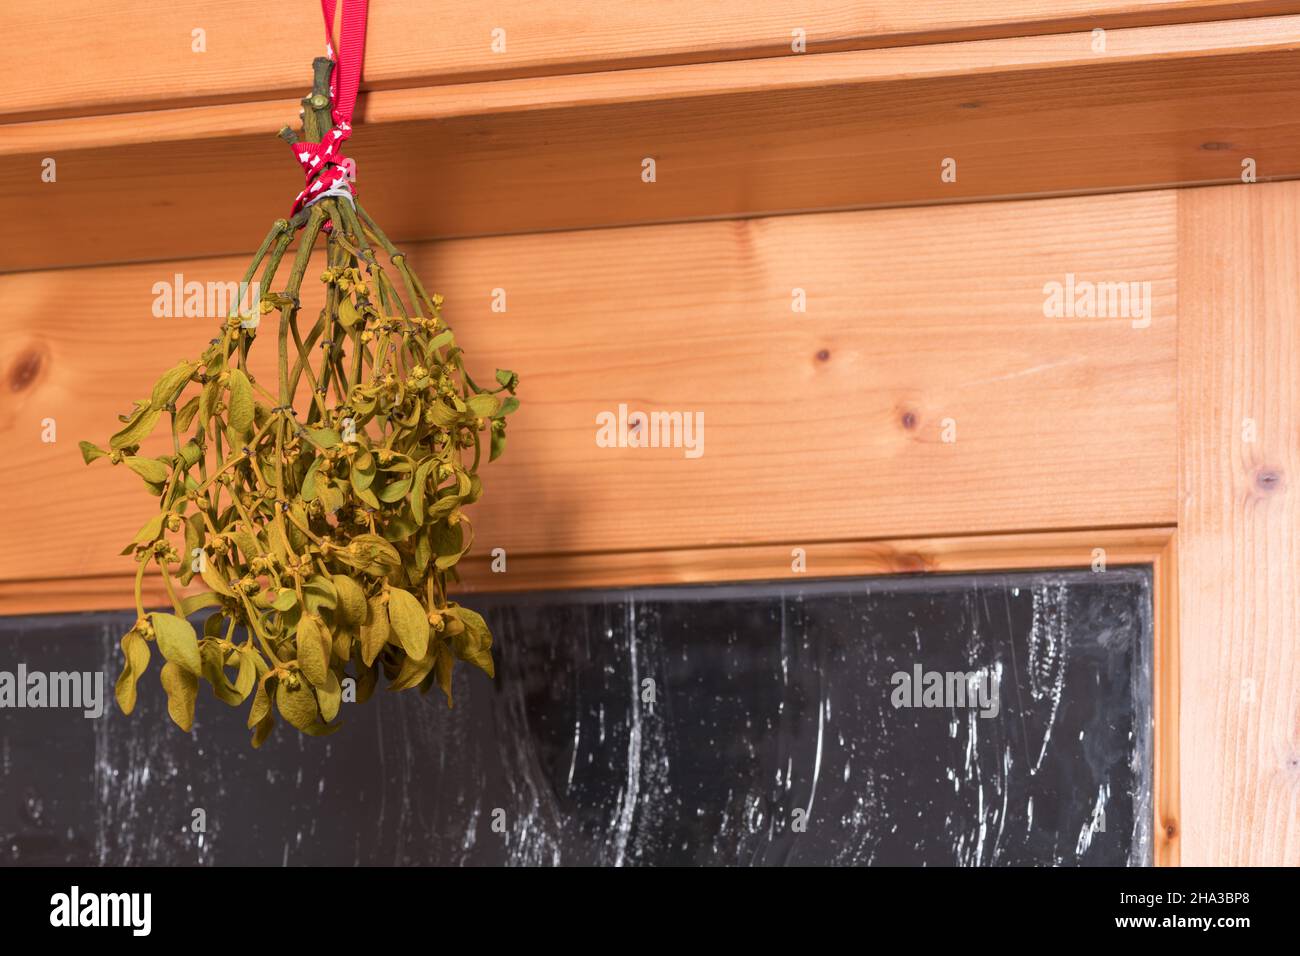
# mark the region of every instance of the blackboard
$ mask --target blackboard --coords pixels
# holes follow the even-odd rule
[[[135,615],[111,613],[0,619],[0,670],[104,672],[107,707],[98,719],[67,709],[0,708],[0,844],[5,864],[561,864],[1148,865],[1152,772],[1151,576],[1143,567],[1104,571],[866,578],[472,597],[497,634],[497,680],[459,668],[452,711],[435,695],[379,692],[368,705],[344,705],[342,732],[319,740],[278,729],[262,751],[251,750],[241,716],[203,693],[192,736],[167,723],[154,664],[129,719],[111,704],[120,637]]]

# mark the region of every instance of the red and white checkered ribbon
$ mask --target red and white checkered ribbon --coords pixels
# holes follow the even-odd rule
[[[357,96],[365,40],[368,0],[342,0],[341,51],[337,54],[332,45],[336,0],[321,0],[326,30],[327,54],[336,64],[331,76],[330,94],[334,105],[332,113],[333,126],[322,138],[320,143],[300,142],[290,145],[306,177],[306,186],[294,200],[293,214],[326,195],[355,195],[355,189],[347,173],[351,163],[341,153],[343,144],[352,133],[351,119]]]

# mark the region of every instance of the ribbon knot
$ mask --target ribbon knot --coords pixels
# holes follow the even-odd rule
[[[307,185],[295,198],[292,213],[296,214],[302,209],[324,196],[355,196],[355,190],[348,171],[355,168],[351,160],[341,154],[343,143],[351,136],[351,126],[346,124],[334,127],[325,135],[320,143],[298,142],[291,145],[295,158],[303,170]]]

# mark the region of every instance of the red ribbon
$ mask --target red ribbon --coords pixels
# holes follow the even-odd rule
[[[364,55],[368,0],[343,0],[343,18],[341,32],[342,57],[337,56],[332,46],[336,0],[322,0],[322,9],[326,27],[327,55],[337,63],[331,77],[330,95],[334,102],[333,117],[335,125],[349,129],[358,92],[361,66]]]
[[[330,95],[333,102],[332,126],[319,143],[301,142],[290,145],[306,176],[306,188],[296,196],[292,211],[294,215],[324,193],[345,188],[354,196],[355,188],[348,176],[349,161],[341,153],[342,146],[352,133],[351,120],[358,92],[365,40],[368,0],[342,0],[341,51],[335,52],[333,45],[336,0],[321,0],[327,40],[327,54],[336,64],[331,74]]]

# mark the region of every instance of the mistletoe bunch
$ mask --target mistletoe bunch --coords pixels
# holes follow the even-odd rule
[[[253,698],[248,720],[254,747],[266,740],[278,715],[305,734],[322,735],[336,731],[345,680],[354,679],[358,703],[371,696],[382,670],[392,689],[441,687],[450,705],[452,665],[460,659],[493,674],[492,637],[481,616],[449,599],[448,586],[474,535],[464,508],[480,498],[479,463],[504,449],[506,417],[517,408],[515,374],[499,369],[493,388],[480,388],[466,372],[454,335],[441,318],[442,297],[429,294],[386,235],[352,198],[335,195],[275,223],[244,276],[241,291],[263,270],[258,288],[269,291],[298,230],[302,235],[282,292],[263,292],[251,319],[234,309],[202,355],[165,372],[104,448],[81,442],[86,463],[102,457],[135,471],[161,505],[122,553],[135,555],[137,622],[120,642],[125,662],[115,690],[118,705],[130,714],[155,643],[164,660],[161,677],[170,716],[184,731],[191,729],[200,680],[232,707]],[[278,313],[278,383],[272,392],[249,373],[247,359],[264,315]],[[325,237],[325,306],[304,334],[299,293],[317,242]],[[328,126],[329,104],[318,69],[314,94],[304,101],[304,135],[314,142]],[[175,613],[144,612],[141,582],[150,567],[160,574]],[[173,452],[156,457],[140,456],[138,447],[164,420],[169,426]],[[401,292],[379,262],[374,249],[383,249],[403,288]],[[199,635],[185,618],[211,607]],[[182,598],[192,580],[207,589]]]

